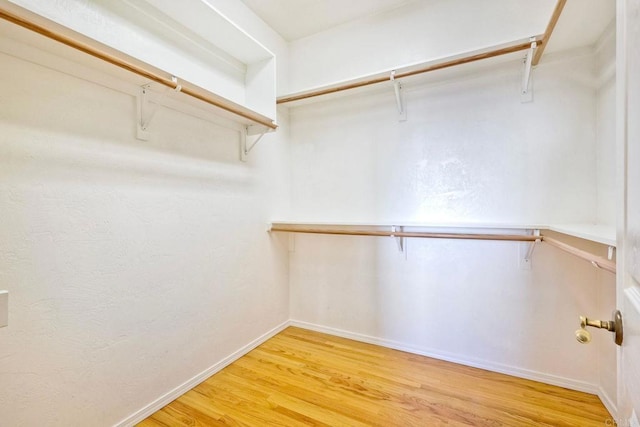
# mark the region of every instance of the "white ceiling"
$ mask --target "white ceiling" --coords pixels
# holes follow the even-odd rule
[[[373,14],[387,11],[408,3],[413,0],[242,0],[248,7],[276,31],[286,40],[290,41],[305,37],[338,25]]]
[[[394,9],[411,2],[425,0],[241,0],[253,11],[284,38],[288,41],[299,39],[360,18]],[[548,51],[555,51],[591,45],[595,42],[615,16],[615,0],[568,0],[552,38]]]
[[[616,2],[611,0],[568,0],[565,6],[546,50],[546,52],[560,51],[577,47],[581,47],[594,45],[602,34],[613,21],[615,17],[616,6]]]

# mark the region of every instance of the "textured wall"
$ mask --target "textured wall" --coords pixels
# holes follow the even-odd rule
[[[596,74],[598,78],[599,86],[597,92],[596,116],[597,150],[598,201],[597,205],[598,223],[614,225],[616,221],[617,206],[616,173],[616,77],[615,65],[616,58],[615,29],[613,24],[596,46]]]
[[[564,62],[539,67],[534,74],[534,102],[522,104],[519,97],[520,64],[494,68],[472,77],[431,86],[405,85],[408,121],[399,123],[392,87],[376,95],[356,95],[292,109],[291,137],[294,142],[292,211],[294,218],[357,221],[396,219],[415,221],[447,221],[541,223],[587,222],[596,220],[595,91],[592,87],[592,57],[577,57]]]
[[[285,246],[264,231],[269,218],[288,212],[288,147],[286,116],[279,116],[283,131],[265,137],[246,164],[238,161],[238,133],[186,114],[161,108],[152,122],[150,142],[135,139],[135,97],[4,54],[0,56],[0,288],[10,290],[9,327],[0,329],[0,425],[15,426],[46,426],[113,425],[288,319],[288,260]]]
[[[593,79],[594,57],[565,55],[569,59],[552,61],[534,72],[534,102],[522,104],[519,98],[520,65],[503,66],[469,78],[423,87],[405,84],[408,121],[398,122],[391,87],[387,93],[347,97],[291,110],[293,151],[292,210],[296,219],[323,219],[327,221],[374,221],[398,219],[408,221],[535,223],[587,222],[596,220],[596,92]],[[467,241],[409,240],[406,260],[390,239],[297,235],[291,259],[291,310],[293,319],[385,340],[439,356],[526,375],[533,374],[550,381],[596,391],[599,373],[592,368],[598,357],[598,346],[580,346],[574,338],[578,315],[598,311],[599,291],[597,272],[589,264],[544,245],[535,250],[532,271],[517,267],[523,244]]]
[[[112,425],[242,347],[290,316],[297,320],[395,342],[418,351],[587,388],[599,381],[592,365],[612,356],[604,346],[579,346],[573,339],[577,315],[608,312],[612,294],[605,289],[612,281],[583,262],[544,245],[535,250],[532,271],[518,268],[524,245],[515,243],[409,240],[406,258],[390,239],[296,235],[294,252],[286,254],[285,236],[264,233],[268,219],[287,217],[291,200],[293,218],[329,221],[370,221],[400,219],[408,221],[550,222],[592,221],[607,214],[596,207],[610,187],[598,179],[610,166],[599,163],[598,122],[606,119],[610,95],[595,93],[592,58],[574,58],[541,66],[534,73],[535,103],[519,103],[519,65],[433,86],[406,85],[409,121],[398,124],[392,91],[355,95],[292,110],[291,127],[285,111],[279,111],[280,131],[264,138],[246,165],[237,161],[237,133],[185,114],[161,109],[154,121],[150,142],[135,140],[135,99],[130,96],[0,53],[0,287],[11,291],[10,328],[0,329],[0,414],[8,425]],[[278,57],[278,93],[319,75],[300,72],[304,59],[292,67],[298,77],[287,79],[287,45],[236,0],[215,1],[223,12],[242,23]],[[364,66],[370,68],[417,59],[410,45],[395,56],[370,56],[381,63],[341,62],[316,68],[325,79]],[[607,373],[599,379],[609,391],[615,387]],[[348,54],[349,46],[337,45],[335,55]],[[290,159],[288,130],[295,147]],[[314,53],[299,42],[294,48]]]

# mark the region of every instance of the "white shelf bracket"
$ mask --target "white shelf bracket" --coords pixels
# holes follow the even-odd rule
[[[265,134],[273,130],[262,126],[252,125],[250,126],[244,126],[240,131],[240,160],[246,163],[248,155],[254,147],[258,144]],[[253,142],[249,143],[249,137],[257,135],[257,138],[253,139]]]
[[[182,88],[178,83],[178,78],[172,75],[172,80],[177,86],[173,89],[168,89],[160,95],[161,96],[152,103],[150,99],[150,92],[151,84],[146,84],[141,87],[140,95],[138,97],[138,114],[137,121],[138,125],[137,134],[137,138],[141,140],[148,140],[150,135],[148,129],[163,99],[170,93],[180,92]]]
[[[402,236],[395,236],[395,232],[400,232],[404,231],[402,226],[396,227],[398,226],[392,226],[391,229],[391,237],[395,238],[396,242],[398,246],[398,250],[401,252],[405,252],[405,238]]]
[[[397,107],[399,116],[398,117],[398,121],[405,121],[407,120],[405,99],[404,99],[402,91],[403,89],[400,81],[395,79],[396,70],[392,70],[390,77],[390,81],[393,83],[396,100]]]
[[[537,239],[529,244],[529,247],[525,256],[524,260],[527,264],[531,262],[531,259],[533,255],[533,253],[537,244],[541,242],[541,238],[537,238]],[[539,237],[540,235],[540,230],[536,228],[533,232],[533,235]]]
[[[531,102],[533,99],[533,95],[531,85],[531,81],[532,63],[536,48],[537,48],[537,42],[535,37],[530,38],[531,43],[531,47],[527,51],[526,57],[525,57],[522,77],[521,94],[521,102]]]
[[[615,247],[613,246],[608,246],[607,257],[608,260],[612,260],[614,255]]]

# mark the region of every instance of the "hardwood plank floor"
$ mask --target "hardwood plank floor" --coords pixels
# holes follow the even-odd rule
[[[596,396],[523,379],[442,361],[297,328],[291,326],[140,423],[140,427],[175,426],[438,426],[603,426],[611,416]]]

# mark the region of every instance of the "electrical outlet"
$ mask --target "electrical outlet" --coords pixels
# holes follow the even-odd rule
[[[0,328],[2,327],[6,327],[8,324],[8,291],[0,291]]]

